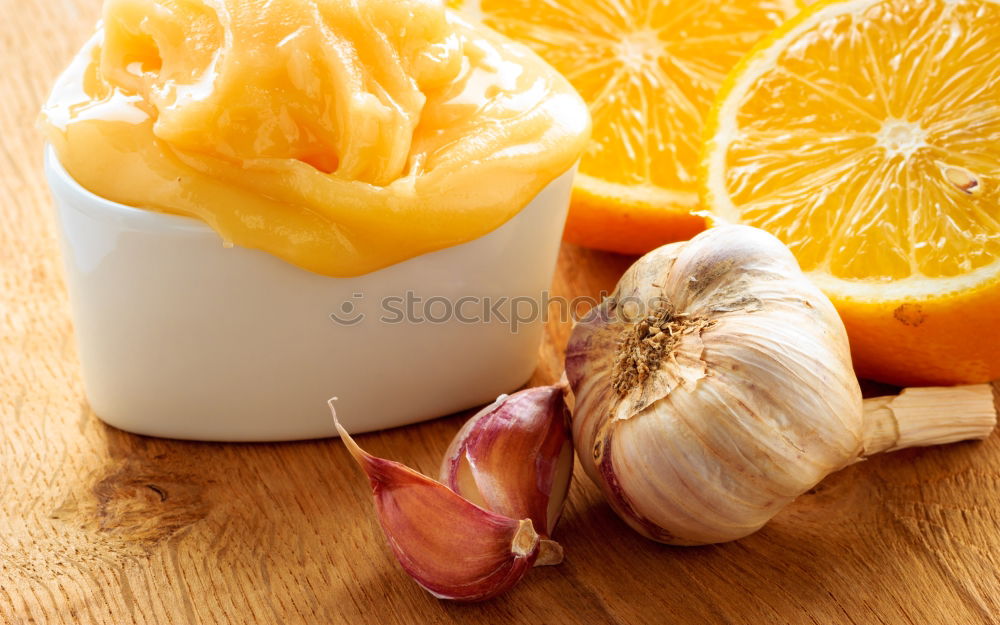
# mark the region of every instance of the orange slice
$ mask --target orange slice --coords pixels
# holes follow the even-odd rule
[[[842,0],[816,3],[760,43],[727,78],[712,118],[703,166],[704,203],[720,219],[754,225],[770,231],[788,244],[816,283],[834,300],[847,326],[858,371],[864,376],[901,384],[979,382],[1000,376],[1000,0]]]
[[[578,244],[625,253],[642,253],[666,242],[688,238],[704,227],[703,219],[690,214],[698,206],[697,173],[704,121],[724,76],[752,45],[795,11],[795,0],[485,0],[462,3],[462,11],[480,17],[486,24],[527,45],[563,73],[589,104],[594,123],[591,145],[582,158],[565,237]]]

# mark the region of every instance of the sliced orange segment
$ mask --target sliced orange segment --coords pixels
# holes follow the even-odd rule
[[[481,17],[485,23],[514,39],[526,43],[570,80],[590,106],[594,124],[591,144],[581,162],[566,233],[568,240],[592,247],[630,253],[642,253],[665,242],[687,238],[704,227],[704,220],[689,213],[698,206],[697,173],[705,119],[724,76],[752,45],[795,11],[795,0],[482,0],[462,3],[462,10]]]
[[[721,219],[754,225],[772,232],[792,248],[803,267],[836,303],[847,325],[858,371],[868,377],[906,384],[984,381],[1000,375],[1000,0],[842,0],[815,4],[760,43],[727,78],[711,122],[703,170],[704,204]]]

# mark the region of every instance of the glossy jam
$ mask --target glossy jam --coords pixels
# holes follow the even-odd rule
[[[102,24],[58,82],[43,112],[43,128],[69,173],[90,192],[124,204],[201,218],[231,244],[261,249],[311,271],[332,276],[360,275],[427,252],[472,240],[500,226],[581,156],[589,131],[588,109],[570,85],[554,70],[526,48],[459,17],[430,0],[106,0]]]

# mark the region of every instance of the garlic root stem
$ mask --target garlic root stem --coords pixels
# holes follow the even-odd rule
[[[898,395],[864,399],[864,456],[893,451],[909,447],[937,445],[973,439],[985,439],[993,430],[998,419],[991,384],[979,384],[951,387],[914,387],[905,389]]]
[[[539,544],[539,551],[534,566],[546,566],[559,564],[563,561],[564,555],[563,549],[559,543],[548,539],[542,538]]]

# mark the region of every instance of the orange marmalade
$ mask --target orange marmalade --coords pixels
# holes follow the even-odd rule
[[[514,216],[548,183],[571,167],[583,151],[590,127],[587,107],[566,80],[528,49],[478,25],[469,23],[434,0],[106,0],[100,27],[58,81],[43,111],[43,127],[63,166],[83,187],[102,197],[131,206],[199,218],[216,230],[227,243],[260,249],[306,269],[330,276],[357,276],[415,256],[481,237]]]

